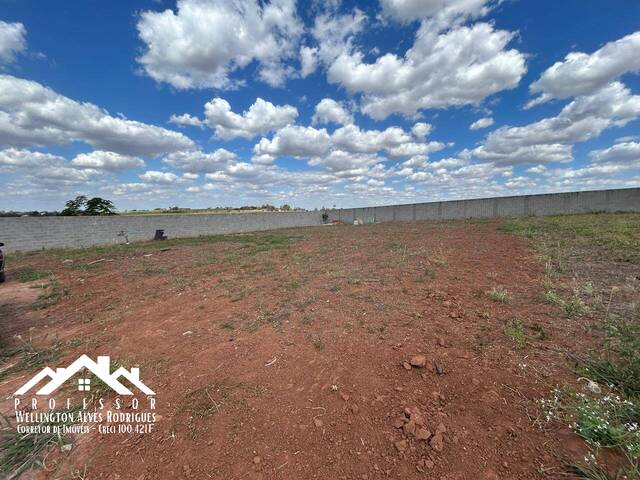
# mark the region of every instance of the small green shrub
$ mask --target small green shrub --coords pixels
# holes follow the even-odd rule
[[[487,296],[496,302],[507,303],[510,301],[510,296],[508,292],[504,289],[500,287],[494,288],[487,292]]]
[[[25,269],[17,273],[16,277],[19,281],[24,282],[29,282],[41,279],[50,277],[52,272],[46,271],[41,271],[29,269]]]
[[[516,319],[508,321],[505,326],[504,330],[506,335],[510,337],[514,342],[516,347],[520,349],[524,348],[528,344],[528,340],[526,331],[521,321]]]

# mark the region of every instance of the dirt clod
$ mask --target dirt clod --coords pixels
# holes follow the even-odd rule
[[[421,368],[425,367],[426,363],[426,356],[421,354],[417,355],[414,355],[410,360],[410,365],[414,367]]]
[[[395,442],[395,447],[399,452],[403,452],[407,450],[408,446],[408,441],[403,439]]]

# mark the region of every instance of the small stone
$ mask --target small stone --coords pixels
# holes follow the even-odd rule
[[[410,362],[411,366],[413,366],[419,368],[423,368],[426,364],[426,358],[424,355],[418,354],[420,355],[415,355],[411,358]]]
[[[443,423],[439,423],[436,429],[436,434],[442,434],[446,432],[447,432],[447,430]]]
[[[403,362],[403,366],[405,369],[406,370],[411,370],[411,365],[407,362]]]
[[[257,465],[261,463],[261,457],[259,456],[255,456],[253,459],[253,463]]]
[[[345,402],[349,400],[349,395],[343,392],[340,392],[340,397],[341,397],[344,402],[345,400]]]
[[[413,408],[411,412],[410,418],[415,422],[417,426],[423,426],[424,424],[424,420],[422,415],[418,409],[417,408]]]
[[[395,442],[395,448],[400,452],[405,452],[408,447],[408,441],[406,440],[400,440]]]
[[[405,435],[415,435],[416,425],[414,420],[409,420],[408,422],[404,424],[403,429]]]
[[[73,445],[71,444],[65,444],[61,446],[61,451],[66,452],[72,451],[71,450]]]
[[[431,434],[429,430],[425,428],[420,428],[416,431],[415,436],[417,440],[428,440],[431,435]]]
[[[443,337],[438,337],[437,342],[438,346],[443,347],[447,346],[446,345],[445,341]]]
[[[399,417],[394,420],[393,425],[396,428],[402,428],[405,423],[405,419],[403,417]]]
[[[182,333],[183,336],[188,336],[193,334],[193,332],[189,330]]]
[[[318,426],[318,428],[323,426],[323,423],[321,419],[319,418],[314,418],[314,423],[317,428]]]
[[[458,318],[458,314],[455,312],[451,312],[450,315],[450,317],[454,319]]]
[[[443,437],[441,433],[437,433],[430,439],[429,443],[432,449],[438,452],[442,451],[444,446]]]
[[[437,361],[433,361],[433,365],[435,373],[436,373],[439,375],[444,375],[445,371],[442,365]]]
[[[359,408],[357,404],[351,404],[350,408],[353,414],[358,414],[359,410]]]

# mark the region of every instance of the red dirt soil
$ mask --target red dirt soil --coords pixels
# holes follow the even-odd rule
[[[28,473],[21,478],[66,478],[70,469],[86,470],[86,479],[311,479],[433,478],[438,479],[527,479],[560,477],[563,459],[584,452],[583,444],[564,426],[546,423],[536,401],[572,378],[565,352],[583,349],[591,341],[584,329],[587,320],[565,319],[557,308],[543,303],[543,269],[525,240],[499,232],[497,222],[445,222],[441,223],[393,223],[370,226],[336,226],[279,231],[272,234],[292,236],[291,245],[257,252],[244,242],[221,242],[171,246],[169,251],[142,250],[64,262],[64,256],[42,253],[22,257],[11,263],[12,269],[33,268],[52,271],[67,293],[60,302],[44,310],[30,311],[4,292],[0,324],[3,333],[39,336],[42,344],[58,339],[76,340],[58,363],[62,367],[84,353],[121,359],[127,366],[140,366],[142,380],[156,391],[159,417],[154,432],[140,435],[87,435],[78,437],[71,452],[57,455],[48,472]],[[0,385],[2,412],[12,413],[11,393],[35,372],[14,374]],[[506,321],[519,319],[526,328],[530,343],[520,350],[505,332]],[[507,304],[493,300],[485,292],[503,286],[511,297]],[[426,357],[426,367],[407,370],[403,364],[419,353]],[[0,290],[8,293],[25,286],[10,278]],[[212,401],[216,410],[201,416],[197,408]],[[107,259],[84,268],[69,267],[102,258]],[[412,410],[413,426],[404,410]],[[542,330],[547,338],[535,337]]]

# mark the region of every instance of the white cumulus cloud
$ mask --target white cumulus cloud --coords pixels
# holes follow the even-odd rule
[[[12,63],[18,54],[24,52],[26,49],[26,29],[22,23],[8,23],[0,20],[0,65],[5,64]]]
[[[334,123],[344,125],[353,123],[353,116],[342,103],[329,98],[324,98],[316,105],[314,114],[312,120],[312,124],[323,124]]]
[[[528,103],[529,107],[555,98],[560,99],[592,94],[627,72],[640,72],[640,30],[615,41],[608,43],[598,50],[591,54],[576,52],[569,53],[562,62],[558,62],[542,73],[541,77],[530,86],[530,90],[533,94],[540,93],[539,97]]]
[[[587,141],[600,135],[605,129],[623,126],[640,116],[640,96],[632,94],[629,89],[619,82],[614,82],[591,95],[578,97],[564,107],[557,116],[545,118],[536,122],[520,127],[505,126],[491,132],[481,146],[472,151],[475,156],[482,159],[507,164],[557,162],[567,162],[572,160],[572,148],[575,143]]]
[[[293,75],[293,69],[286,65],[286,60],[294,56],[303,27],[296,14],[295,0],[273,0],[266,2],[255,0],[179,0],[175,12],[169,9],[160,12],[146,11],[141,14],[137,25],[139,36],[146,46],[143,54],[137,59],[146,73],[158,82],[165,82],[179,89],[202,88],[229,88],[239,83],[230,77],[234,71],[245,68],[254,61],[258,63],[258,74],[261,80],[272,86],[282,85],[286,78]]]
[[[408,21],[430,19],[438,23],[443,27],[450,24],[455,21],[461,21],[486,15],[500,0],[496,1],[492,0],[380,0],[384,15],[392,17],[401,21]]]
[[[205,124],[214,129],[217,137],[223,139],[243,138],[250,139],[256,136],[280,129],[292,123],[298,115],[297,109],[290,105],[277,106],[258,97],[248,110],[240,114],[233,112],[229,103],[221,98],[215,98],[205,105]]]
[[[76,141],[88,143],[97,149],[133,156],[154,156],[193,147],[193,141],[180,133],[155,126],[110,115],[104,110],[90,103],[81,103],[59,94],[37,82],[21,79],[8,75],[0,75],[0,145],[19,146],[45,146],[69,144]]]
[[[515,35],[511,32],[495,29],[489,23],[478,23],[468,27],[463,25],[440,34],[423,22],[417,33],[412,47],[401,57],[392,53],[385,54],[372,63],[365,63],[363,53],[356,51],[339,55],[328,69],[328,81],[342,86],[350,92],[363,94],[361,111],[375,119],[380,120],[395,112],[409,116],[415,115],[418,110],[426,108],[442,108],[480,103],[488,96],[516,86],[526,71],[524,55],[514,49],[506,48]]]
[[[89,153],[78,154],[71,162],[71,165],[81,168],[89,168],[99,170],[114,171],[121,171],[129,169],[143,167],[145,164],[143,160],[137,157],[127,155],[123,155],[113,152],[101,151],[97,150]]]
[[[597,150],[590,152],[590,156],[594,162],[619,162],[623,163],[627,162],[640,161],[640,143],[636,142],[624,142],[622,143],[618,143],[609,148]]]
[[[495,123],[494,122],[493,118],[489,117],[486,117],[479,119],[471,124],[469,128],[471,129],[469,130],[477,130],[486,128],[491,126]]]

